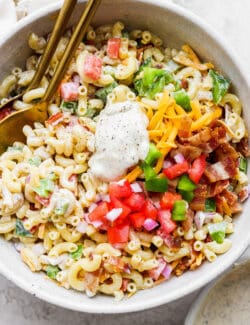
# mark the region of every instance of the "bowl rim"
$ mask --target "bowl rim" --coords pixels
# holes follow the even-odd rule
[[[76,304],[72,301],[53,296],[49,291],[41,290],[37,285],[32,285],[15,274],[14,270],[10,270],[0,259],[0,273],[19,287],[40,299],[55,305],[72,310],[90,313],[96,313],[111,314],[133,312],[153,308],[184,297],[189,294],[199,289],[215,279],[229,268],[242,254],[250,243],[250,231],[240,243],[240,245],[235,246],[227,260],[224,263],[222,268],[214,268],[209,274],[205,274],[200,278],[177,291],[170,296],[159,295],[143,301],[143,304],[139,301],[132,304],[122,305],[117,304],[107,309],[106,304],[102,306],[99,304],[97,309],[95,304],[90,304],[86,306],[82,304]],[[190,11],[176,4],[163,0],[128,0],[132,2],[148,3],[160,8],[163,8],[173,13],[183,17],[208,34],[226,53],[233,63],[237,63],[237,69],[249,89],[250,89],[250,77],[243,74],[244,68],[235,52],[219,34],[207,23],[198,16]],[[42,8],[41,8],[25,17],[16,24],[0,41],[0,47],[11,37],[21,29],[27,25],[44,16],[49,15],[60,8],[61,0]],[[86,0],[81,0],[81,2],[86,2]]]

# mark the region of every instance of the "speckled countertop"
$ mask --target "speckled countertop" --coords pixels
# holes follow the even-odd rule
[[[85,325],[89,324],[94,325],[113,325],[117,324],[122,325],[128,324],[143,325],[155,324],[160,325],[178,325],[183,323],[188,310],[198,293],[198,291],[190,295],[169,304],[143,312],[121,315],[103,315],[85,314],[66,310],[46,303],[28,294],[0,276],[0,325],[57,325],[55,324],[66,325],[70,324],[79,325]],[[210,23],[227,41],[235,50],[238,55],[242,60],[249,74],[250,72],[250,44],[249,40],[250,24],[249,20],[250,12],[250,0],[239,0],[235,1],[227,0],[172,0],[176,3],[192,11]],[[241,258],[242,259],[250,258],[250,247]]]

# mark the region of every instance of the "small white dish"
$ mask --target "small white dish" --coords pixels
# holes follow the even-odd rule
[[[249,324],[250,316],[250,260],[245,260],[245,261],[237,263],[226,272],[218,279],[214,281],[204,289],[200,293],[191,307],[185,321],[185,325],[218,325],[222,324],[233,325],[237,324],[242,325]]]

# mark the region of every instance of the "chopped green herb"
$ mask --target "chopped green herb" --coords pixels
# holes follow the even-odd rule
[[[188,203],[184,200],[178,200],[174,202],[174,205],[172,211],[172,220],[177,221],[184,221],[186,218],[186,212],[188,207]]]
[[[46,198],[50,195],[48,194],[54,190],[54,184],[52,180],[48,179],[41,179],[40,181],[40,185],[37,187],[33,188],[33,189],[39,196],[43,198]]]
[[[142,68],[143,73],[143,77],[134,81],[134,85],[135,89],[139,96],[147,96],[152,99],[157,93],[162,92],[165,85],[171,82],[175,82],[173,77],[171,73],[165,70],[159,69],[154,68],[146,66],[141,66],[139,70]]]
[[[209,198],[205,200],[205,211],[208,212],[212,212],[216,211],[216,203],[214,198]]]
[[[186,112],[190,112],[192,109],[190,103],[190,98],[184,89],[180,89],[172,93],[175,100],[177,104],[184,108],[184,109]]]
[[[50,278],[55,280],[56,278],[56,276],[60,270],[58,266],[48,265],[46,269],[47,276]]]
[[[62,199],[56,203],[56,208],[55,206],[54,212],[55,214],[60,216],[64,215],[68,208],[70,203],[68,199],[66,198],[64,198]]]
[[[122,36],[122,38],[129,38],[129,33],[127,31],[123,31]]]
[[[135,74],[138,75],[142,70],[143,72],[143,68],[146,67],[150,67],[152,63],[152,57],[148,57],[148,58],[144,60],[144,61],[140,66],[138,72]]]
[[[41,163],[41,158],[39,156],[35,156],[35,157],[29,159],[28,162],[30,165],[33,165],[38,167]]]
[[[211,77],[213,82],[213,86],[212,90],[213,98],[214,101],[217,105],[219,103],[226,93],[229,87],[230,83],[228,80],[217,72],[213,70],[209,70],[209,74]]]
[[[153,178],[146,180],[145,185],[147,191],[163,193],[167,191],[168,187],[168,183],[167,178],[163,177],[156,177],[154,178]]]
[[[67,102],[67,101],[62,100],[60,107],[62,110],[63,111],[74,113],[75,113],[78,107],[78,102],[74,101]]]
[[[16,219],[16,224],[15,231],[16,235],[23,237],[32,237],[32,235],[29,231],[25,229],[23,223],[20,219]]]
[[[16,145],[8,147],[7,151],[9,152],[12,151],[23,151],[23,147],[18,145]]]
[[[79,245],[78,246],[78,247],[76,251],[70,253],[70,257],[74,259],[75,260],[77,260],[81,258],[83,250],[83,245],[81,244]]]
[[[196,186],[196,184],[190,180],[190,179],[187,174],[183,174],[180,178],[178,182],[177,188],[179,189],[177,190],[186,191],[191,191],[195,190]]]
[[[102,88],[100,88],[100,89],[96,91],[95,95],[105,103],[106,103],[107,99],[107,95],[112,92],[113,89],[118,86],[118,83],[117,82],[113,82],[113,83],[106,87]]]
[[[239,166],[239,170],[245,173],[246,174],[247,174],[248,166],[248,162],[247,158],[246,158],[242,156],[240,157]]]
[[[145,160],[146,163],[151,166],[155,163],[156,159],[157,159],[162,156],[162,154],[153,143],[150,143],[149,146],[149,151]]]
[[[209,224],[208,226],[208,230],[210,235],[213,240],[220,244],[223,243],[225,237],[226,227],[226,222],[219,222],[221,223],[217,223]]]
[[[95,117],[98,113],[98,111],[92,108],[87,108],[87,110],[85,114],[83,115],[90,118],[91,118]]]

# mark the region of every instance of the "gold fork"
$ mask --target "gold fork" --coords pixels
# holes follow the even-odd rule
[[[102,0],[89,0],[86,5],[82,15],[72,35],[61,60],[51,80],[44,96],[39,103],[33,105],[29,108],[15,112],[3,119],[0,123],[0,154],[6,150],[8,146],[12,145],[16,141],[24,141],[25,137],[22,131],[24,125],[28,124],[31,125],[35,122],[44,122],[47,118],[47,106],[57,89],[78,46],[83,38],[92,19],[101,1]],[[38,68],[29,88],[25,91],[38,87],[49,65],[49,63],[54,53],[71,15],[78,0],[65,0],[55,24],[50,38],[48,42]],[[9,107],[10,102],[22,96],[24,94],[20,94],[6,103]]]

